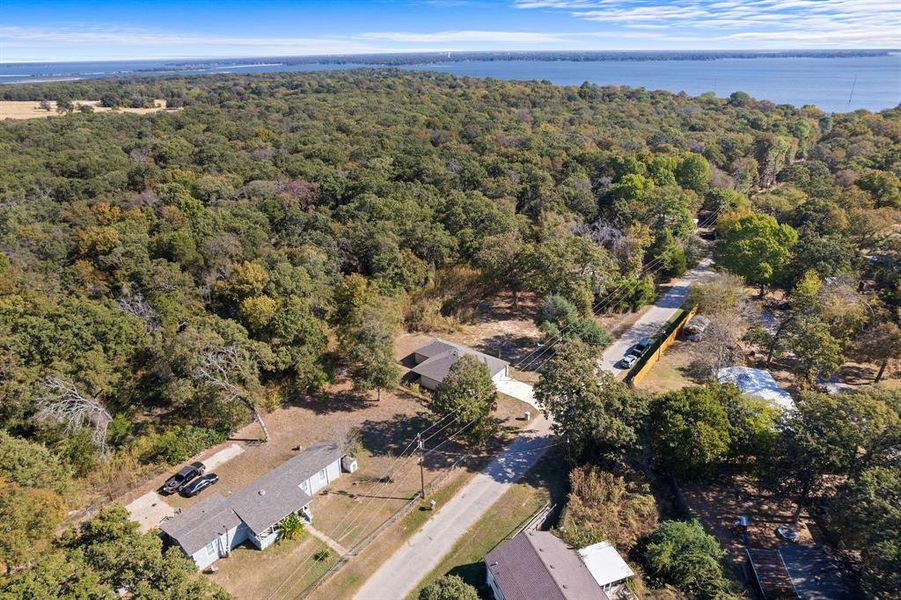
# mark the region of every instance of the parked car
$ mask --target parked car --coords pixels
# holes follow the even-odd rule
[[[219,481],[218,475],[214,473],[210,473],[199,477],[182,486],[179,491],[185,497],[191,497],[195,496],[205,489],[215,484]]]
[[[632,354],[628,354],[621,359],[615,366],[621,369],[627,369],[631,368],[634,363],[638,360],[638,356]]]
[[[167,480],[160,490],[162,494],[167,495],[173,494],[196,477],[204,474],[205,466],[200,462],[195,462],[184,467],[177,473]]]
[[[793,527],[789,525],[784,524],[776,527],[776,532],[779,537],[787,541],[792,542],[797,542],[800,537],[800,533]]]
[[[629,350],[628,354],[636,357],[640,357],[645,352],[649,349],[652,344],[652,340],[649,338],[642,338]]]

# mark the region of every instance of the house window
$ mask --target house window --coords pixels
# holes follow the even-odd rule
[[[210,542],[206,547],[206,551],[208,555],[214,555],[215,553],[215,542]]]
[[[328,481],[327,480],[327,469],[322,469],[319,474],[320,480],[324,482]]]
[[[309,480],[305,480],[299,484],[299,488],[303,491],[309,495],[310,493],[310,485]]]

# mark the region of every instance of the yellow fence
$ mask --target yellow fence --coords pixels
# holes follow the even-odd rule
[[[631,386],[641,381],[660,358],[664,352],[675,340],[687,321],[696,313],[697,307],[695,306],[687,311],[683,309],[675,315],[673,319],[665,324],[654,340],[651,347],[639,360],[623,380]]]

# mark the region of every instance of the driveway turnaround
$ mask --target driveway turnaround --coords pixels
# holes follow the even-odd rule
[[[614,373],[617,378],[623,378],[629,370],[619,369],[614,366],[640,339],[653,337],[663,326],[683,305],[687,297],[691,285],[709,274],[712,261],[706,259],[697,267],[678,279],[671,282],[670,289],[656,301],[634,325],[607,348],[603,354],[599,365],[601,369]]]
[[[504,377],[496,382],[497,391],[512,397],[528,404],[537,409],[540,408],[535,400],[533,386],[527,383],[508,377]]]
[[[550,430],[551,422],[541,415],[532,423],[531,429],[517,437],[511,445],[479,474],[478,474],[383,564],[374,573],[354,596],[355,600],[401,600],[414,590],[420,581],[434,569],[455,544],[501,496],[535,464],[553,442]],[[711,262],[707,260],[681,278],[672,282],[670,289],[624,334],[607,349],[600,362],[601,368],[624,376],[625,372],[612,367],[640,338],[653,336],[684,303],[691,285],[710,271]],[[500,391],[536,406],[530,385],[511,379],[498,385]]]
[[[512,444],[438,511],[432,518],[391,556],[366,582],[354,597],[358,600],[403,600],[427,574],[431,572],[452,549],[455,544],[501,496],[535,464],[553,442],[550,432],[550,422],[540,415],[532,423],[529,430],[516,438]]]

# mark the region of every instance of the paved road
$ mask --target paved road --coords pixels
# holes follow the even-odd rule
[[[517,437],[512,444],[448,502],[417,532],[392,555],[367,581],[355,596],[355,600],[401,600],[414,589],[421,580],[437,566],[454,545],[503,494],[534,465],[552,443],[549,421],[540,415],[532,422],[530,430]]]
[[[354,600],[401,600],[414,589],[421,580],[437,566],[454,545],[505,492],[534,465],[552,443],[549,421],[540,415],[532,424],[532,428],[515,439],[511,446],[475,477],[384,563],[379,568],[356,594]],[[618,373],[621,377],[626,373],[612,367],[639,338],[652,336],[683,304],[691,284],[708,273],[711,265],[709,259],[681,278],[672,282],[671,287],[636,323],[607,349],[601,360],[601,368]],[[535,405],[530,386],[510,379],[504,392]]]
[[[707,259],[694,269],[690,271],[680,278],[671,282],[671,286],[667,293],[660,297],[631,328],[608,347],[603,354],[600,363],[600,368],[615,373],[617,377],[624,377],[627,371],[619,369],[614,366],[626,353],[633,346],[642,338],[651,337],[669,320],[684,303],[691,285],[711,272],[712,261]]]

